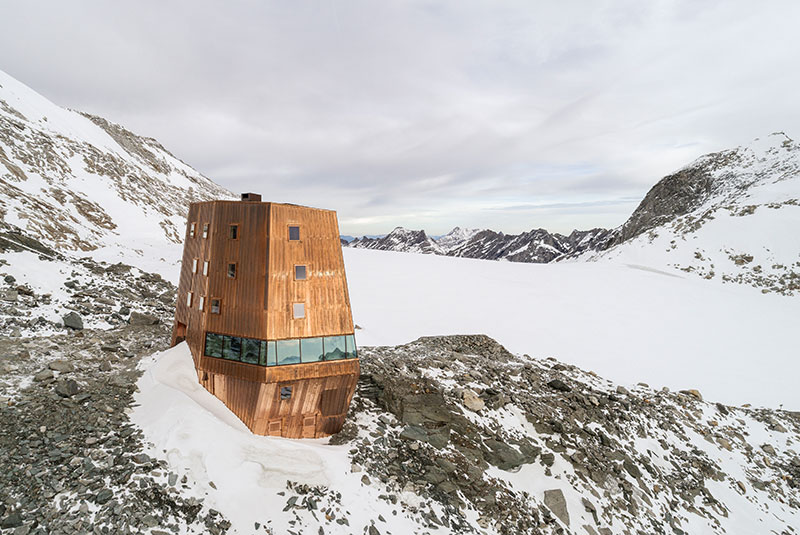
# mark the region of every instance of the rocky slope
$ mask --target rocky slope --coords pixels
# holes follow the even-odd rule
[[[139,136],[102,118],[61,108],[0,70],[0,220],[5,230],[20,232],[64,254],[83,255],[90,253],[96,259],[114,263],[120,261],[151,271],[171,274],[180,258],[182,240],[185,228],[185,216],[189,202],[230,197],[229,193],[175,157],[154,139]]]
[[[317,442],[255,437],[230,426],[216,438],[244,456],[242,467],[230,456],[198,455],[205,437],[194,436],[194,449],[182,446],[188,428],[199,434],[205,417],[196,390],[168,367],[172,387],[187,388],[176,411],[159,411],[172,435],[130,424],[129,414],[141,357],[164,347],[169,330],[160,325],[74,331],[56,337],[0,338],[3,360],[0,387],[0,450],[0,533],[112,533],[368,533],[601,534],[660,533],[794,533],[800,519],[800,414],[782,411],[733,407],[703,400],[698,391],[671,392],[642,385],[628,390],[571,365],[512,354],[486,336],[425,337],[405,346],[361,348],[362,377],[344,430],[307,454],[297,454]],[[264,506],[246,512],[256,521],[241,522],[241,502],[253,499]],[[146,408],[154,392],[141,383],[137,401]],[[224,471],[242,470],[235,486],[225,485]],[[342,474],[320,484],[320,469]],[[286,446],[294,444],[294,453],[289,470]],[[268,483],[286,471],[278,488]]]
[[[614,231],[599,251],[585,253],[581,258],[590,260],[613,259],[627,263],[672,267],[710,279],[747,284],[766,292],[794,295],[800,291],[800,233],[793,230],[800,228],[800,145],[783,133],[776,133],[745,146],[706,155],[657,183],[648,193],[626,223]]]

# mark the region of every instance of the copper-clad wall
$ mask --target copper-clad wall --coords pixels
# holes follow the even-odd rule
[[[333,211],[290,205],[256,202],[215,201],[191,204],[187,222],[196,224],[195,237],[191,238],[187,227],[172,343],[183,333],[180,324],[185,325],[185,337],[193,356],[201,384],[222,401],[255,433],[296,438],[327,436],[341,429],[359,374],[358,359],[266,367],[203,356],[206,332],[264,340],[272,340],[350,334],[354,332],[336,215]],[[305,318],[293,318],[292,303],[305,303]],[[307,279],[298,281],[294,279],[295,265],[306,265]],[[289,226],[300,226],[300,241],[288,240]],[[221,299],[221,314],[210,314],[211,299]],[[291,399],[281,400],[279,390],[284,386],[292,387]],[[228,278],[229,263],[236,263],[236,278]],[[237,239],[230,239],[230,225],[237,225]],[[186,294],[192,291],[193,304],[187,307]],[[198,305],[201,296],[205,298],[204,311],[200,312]],[[208,237],[203,239],[203,227],[209,225]],[[196,273],[191,272],[194,258],[198,261]],[[203,275],[203,264],[209,262],[207,275]]]

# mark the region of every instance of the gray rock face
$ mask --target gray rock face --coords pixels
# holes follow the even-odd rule
[[[66,373],[74,371],[74,365],[70,362],[66,360],[56,360],[49,363],[48,365],[48,369],[62,373]]]
[[[62,318],[65,327],[75,330],[81,330],[84,328],[83,321],[81,317],[78,313],[74,312],[70,312],[65,315]]]
[[[49,379],[53,378],[54,376],[53,372],[49,368],[41,371],[34,375],[33,380],[36,382],[40,382]]]
[[[74,396],[80,392],[80,387],[76,381],[71,379],[62,379],[57,382],[55,387],[55,391],[59,396],[67,398]]]
[[[141,313],[134,311],[130,315],[129,324],[134,325],[140,326],[155,325],[159,323],[159,319],[153,315]]]
[[[553,489],[544,491],[544,503],[558,519],[569,527],[570,519],[565,498],[561,489]]]

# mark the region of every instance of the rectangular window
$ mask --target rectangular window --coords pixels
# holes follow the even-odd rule
[[[304,303],[293,303],[292,307],[293,315],[293,319],[300,319],[305,318],[305,312]]]
[[[323,360],[323,339],[318,337],[313,338],[304,338],[300,340],[301,344],[301,362],[305,363],[310,362],[317,362]]]
[[[201,311],[205,310],[204,309],[204,304],[205,298],[204,296],[200,296],[199,298],[198,305],[198,309]]]
[[[192,273],[197,274],[198,260],[197,258],[194,258],[192,262]]]
[[[206,338],[205,355],[208,356],[218,358],[222,358],[223,346],[223,341],[224,337],[222,335],[211,333],[207,333]]]
[[[273,366],[277,365],[277,359],[276,342],[274,341],[261,342],[266,345],[266,366]],[[261,349],[263,350],[263,344]]]
[[[246,363],[255,364],[259,364],[260,341],[255,339],[243,338],[242,341],[242,346],[241,361]]]
[[[204,239],[208,238],[209,230],[209,224],[207,223],[205,224],[203,224],[203,236],[202,234],[203,239]]]
[[[210,313],[215,314],[220,314],[221,304],[221,300],[217,298],[212,298],[211,301]]]
[[[208,276],[209,266],[209,261],[207,260],[203,262],[203,274],[204,276]]]
[[[280,340],[276,342],[276,348],[277,364],[280,365],[300,363],[300,354],[299,339],[294,339],[292,340]]]
[[[340,360],[346,358],[346,350],[345,337],[343,336],[324,337],[324,360]]]
[[[280,388],[280,399],[283,400],[287,400],[291,399],[292,393],[292,386],[284,386]]]
[[[296,265],[294,266],[295,272],[295,280],[306,280],[307,277],[306,272],[306,266],[304,265]]]
[[[289,226],[289,240],[292,241],[299,241],[300,239],[300,227],[298,226]]]
[[[192,307],[193,293],[188,291],[186,301],[186,306],[188,307]]]
[[[194,238],[196,233],[196,224],[197,223],[193,222],[191,224],[190,222],[189,232],[189,236],[190,238]]]
[[[346,358],[350,359],[351,358],[357,358],[357,352],[354,337],[354,335],[345,335],[346,347]]]
[[[229,238],[234,240],[238,239],[238,225],[230,225],[229,228]]]
[[[235,263],[228,263],[227,272],[228,279],[229,278],[235,279],[236,277],[236,272],[237,264]]]
[[[224,336],[223,354],[223,358],[236,361],[240,360],[242,345],[242,340],[240,337]]]

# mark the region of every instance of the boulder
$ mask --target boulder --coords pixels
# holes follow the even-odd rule
[[[84,328],[82,319],[80,315],[75,312],[70,312],[65,315],[62,318],[65,327],[75,330],[81,330]]]
[[[159,323],[159,319],[152,315],[133,311],[130,315],[129,323],[132,325],[138,325],[142,326],[147,325],[155,325]]]
[[[704,400],[699,390],[695,389],[686,389],[684,390],[680,390],[680,393],[685,395],[694,397],[695,398],[700,401]]]
[[[68,361],[64,360],[56,360],[49,363],[48,365],[48,369],[62,373],[74,372],[74,367],[72,363]]]
[[[563,392],[567,392],[571,391],[571,387],[570,387],[563,381],[559,379],[553,379],[546,384],[550,387],[555,390]]]
[[[544,503],[558,519],[566,525],[569,526],[570,520],[566,502],[562,490],[558,489],[552,489],[544,491]]]
[[[71,379],[65,379],[57,381],[55,388],[55,392],[62,397],[68,398],[76,394],[80,391],[80,387],[77,382]]]
[[[54,374],[50,369],[44,369],[34,375],[33,380],[36,382],[40,382],[49,379],[53,378]]]
[[[466,408],[474,412],[478,412],[485,408],[485,403],[474,391],[470,389],[463,390],[462,397],[463,403]]]

